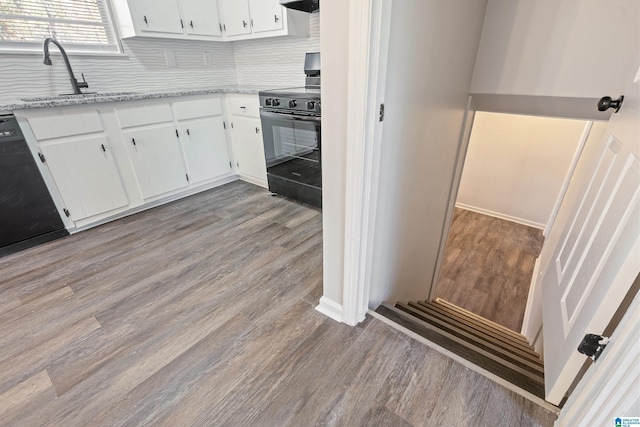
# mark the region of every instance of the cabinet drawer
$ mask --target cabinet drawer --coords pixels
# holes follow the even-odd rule
[[[222,108],[221,101],[218,97],[213,99],[205,99],[174,102],[174,108],[177,120],[197,118],[211,116],[222,115]]]
[[[227,97],[227,105],[228,105],[230,114],[242,116],[252,117],[259,118],[259,97],[256,95],[231,95]]]
[[[154,105],[148,105],[128,106],[118,107],[116,110],[119,121],[122,128],[132,127],[158,123],[171,122],[173,119],[169,104],[158,104]]]
[[[29,124],[37,140],[41,141],[43,140],[61,137],[85,134],[103,131],[103,127],[97,110],[81,111],[48,110],[36,113],[30,113],[28,119]]]

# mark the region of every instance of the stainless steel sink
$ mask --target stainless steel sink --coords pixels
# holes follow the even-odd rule
[[[63,95],[49,96],[33,97],[21,98],[21,101],[28,102],[38,102],[55,101],[67,99],[97,98],[102,97],[109,97],[135,94],[137,92],[125,91],[120,92],[103,92],[93,93],[73,94]]]

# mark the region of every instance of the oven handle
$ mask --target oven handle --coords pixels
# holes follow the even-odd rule
[[[295,120],[301,120],[310,121],[321,122],[321,117],[309,116],[298,115],[292,114],[275,113],[261,110],[259,115],[266,117],[283,119],[288,118],[292,118]]]

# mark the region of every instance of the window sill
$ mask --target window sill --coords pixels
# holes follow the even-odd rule
[[[93,52],[71,51],[65,51],[70,58],[76,57],[91,58],[99,58],[122,59],[129,60],[129,54],[122,52]],[[43,49],[36,50],[34,49],[6,49],[0,48],[0,56],[43,56]],[[53,57],[57,56],[60,53],[55,49],[51,49],[51,53]]]

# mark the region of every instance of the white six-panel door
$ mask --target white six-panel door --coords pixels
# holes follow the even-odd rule
[[[542,265],[543,312],[546,399],[555,405],[560,402],[587,358],[576,350],[585,333],[601,334],[613,315],[640,270],[640,113],[639,100],[640,86],[637,75],[627,89],[621,110],[612,116],[599,147],[587,147],[579,161],[576,170],[583,178],[572,181],[541,255]]]

